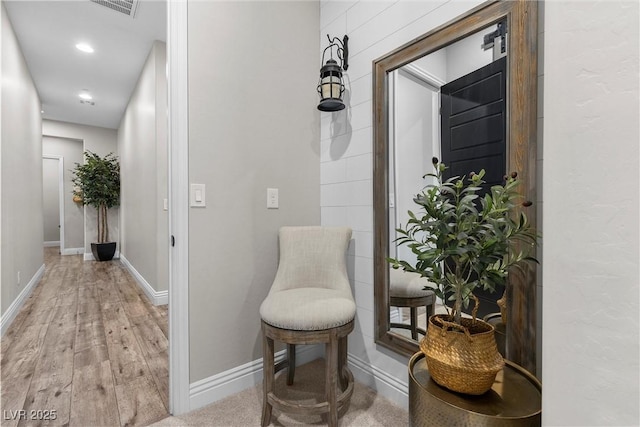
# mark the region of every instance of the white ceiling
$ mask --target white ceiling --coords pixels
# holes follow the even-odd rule
[[[48,119],[117,129],[154,40],[166,41],[166,2],[157,0],[140,0],[134,18],[87,0],[65,1],[8,1],[4,0],[4,4],[41,99],[44,119]],[[81,104],[78,96],[85,88],[92,95],[95,105]],[[89,43],[96,51],[91,54],[83,53],[74,47],[79,42]]]

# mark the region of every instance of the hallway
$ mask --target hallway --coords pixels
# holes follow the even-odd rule
[[[84,262],[81,256],[59,256],[57,248],[45,248],[45,273],[1,341],[1,392],[3,415],[0,423],[4,426],[30,425],[123,426],[145,425],[168,416],[168,306],[152,306],[123,265],[117,260],[109,262]]]

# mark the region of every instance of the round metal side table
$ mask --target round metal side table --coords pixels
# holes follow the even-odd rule
[[[473,396],[456,393],[438,385],[430,378],[423,352],[418,352],[409,361],[409,423],[411,427],[486,426],[498,427],[509,426],[541,426],[541,383],[532,375],[521,367],[506,360],[504,369],[499,372],[491,389],[481,396]]]

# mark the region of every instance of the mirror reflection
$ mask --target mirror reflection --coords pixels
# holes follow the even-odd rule
[[[415,264],[416,258],[408,246],[396,244],[396,228],[407,223],[409,216],[407,212],[418,210],[412,198],[434,179],[423,175],[433,172],[432,157],[438,157],[447,165],[446,177],[464,175],[484,168],[487,173],[485,188],[501,183],[506,171],[507,154],[506,150],[507,112],[506,83],[507,69],[506,22],[502,21],[467,36],[456,42],[409,63],[388,73],[388,180],[389,256]],[[431,314],[446,312],[441,301],[437,301],[432,291],[424,289],[428,282],[417,274],[389,268],[389,324],[392,331],[414,340],[421,340],[425,333],[428,318]],[[504,289],[499,289],[493,294],[478,292],[480,302],[479,318],[500,312],[495,300],[501,297]]]
[[[537,3],[524,0],[488,1],[440,27],[434,29],[373,61],[374,166],[373,177],[375,343],[409,356],[419,350],[418,341],[429,310],[445,310],[439,300],[434,307],[427,299],[415,307],[415,316],[405,299],[417,297],[408,293],[424,287],[412,277],[391,275],[388,256],[410,257],[394,243],[396,226],[406,223],[406,209],[415,209],[412,199],[428,183],[422,177],[431,170],[431,157],[436,156],[449,167],[448,174],[460,175],[484,168],[487,186],[501,182],[505,170],[518,172],[521,194],[528,200],[536,200],[537,62]],[[504,297],[508,319],[504,326],[507,358],[532,372],[536,370],[536,356],[539,345],[537,302],[536,268],[526,265],[522,270],[509,274]],[[499,311],[493,302],[503,295],[499,290],[481,302],[482,317]],[[404,289],[403,301],[394,297],[396,285]],[[534,211],[528,217],[531,226],[537,225]],[[416,317],[415,328],[410,323]]]

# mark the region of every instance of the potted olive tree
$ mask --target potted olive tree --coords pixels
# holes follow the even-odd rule
[[[424,175],[434,178],[435,184],[429,185],[413,199],[420,209],[416,214],[410,211],[406,227],[397,228],[399,245],[407,245],[418,259],[413,263],[398,259],[388,259],[393,267],[420,274],[433,284],[429,286],[441,300],[451,302],[454,307],[445,314],[430,316],[427,334],[419,345],[425,356],[431,376],[440,385],[461,393],[482,394],[490,389],[497,373],[505,364],[497,349],[492,325],[475,318],[478,301],[473,291],[480,288],[493,292],[497,285],[504,285],[510,269],[528,261],[537,262],[532,256],[537,240],[537,234],[520,208],[530,206],[531,202],[523,200],[517,189],[519,185],[516,172],[506,177],[504,184],[493,186],[482,198],[478,194],[483,183],[484,170],[461,177],[454,177],[444,180],[445,165],[433,158],[436,173]],[[462,309],[469,306],[470,300],[476,303],[472,318],[462,317]]]
[[[120,187],[120,166],[117,158],[112,152],[103,157],[86,150],[84,154],[85,160],[84,164],[76,163],[76,167],[72,171],[74,175],[72,181],[75,187],[73,194],[81,199],[84,205],[89,205],[95,208],[97,212],[97,241],[91,244],[92,252],[96,260],[107,261],[113,258],[116,248],[116,242],[110,241],[107,213],[108,209],[119,205]]]

